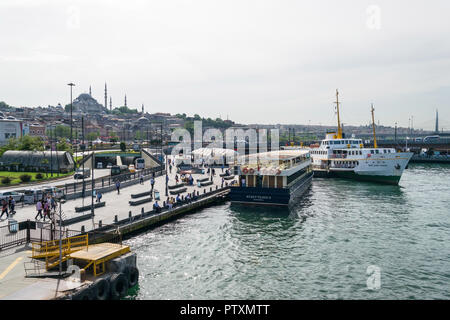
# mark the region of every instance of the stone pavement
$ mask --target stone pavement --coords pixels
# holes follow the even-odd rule
[[[66,226],[66,229],[79,231],[83,225],[86,231],[93,230],[93,223],[98,224],[101,219],[103,225],[112,224],[116,214],[119,220],[128,218],[130,210],[133,216],[140,214],[142,209],[146,212],[152,210],[154,201],[135,206],[128,205],[130,200],[136,201],[147,197],[132,199],[130,195],[145,192],[151,190],[150,180],[145,180],[143,184],[137,184],[121,189],[119,195],[115,190],[107,193],[103,193],[102,201],[106,202],[106,206],[95,209],[95,215],[94,219],[89,219]],[[91,205],[91,197],[85,197],[84,200],[80,198],[66,201],[62,206],[64,216],[63,220],[90,213],[90,211],[80,212],[75,212],[75,207],[79,207],[83,205]],[[198,178],[210,177],[208,174],[192,174],[194,181],[194,186],[187,186],[187,191],[181,194],[185,196],[186,194],[199,191],[201,195],[206,188],[207,193],[211,187],[215,190],[216,186],[221,187],[222,178],[218,175],[223,172],[219,167],[214,170],[216,174],[213,178],[214,185],[199,188],[196,183]],[[36,214],[35,205],[29,205],[22,207],[19,205],[16,209],[16,213],[13,217],[16,221],[35,220]],[[159,190],[161,200],[157,202],[160,204],[168,198],[165,195],[165,175],[155,178],[155,190]],[[169,185],[175,184],[175,170],[173,167],[171,175],[169,172]],[[4,216],[0,222],[0,226],[5,225],[9,222]],[[170,195],[170,188],[169,191],[169,196],[176,198],[176,195]]]

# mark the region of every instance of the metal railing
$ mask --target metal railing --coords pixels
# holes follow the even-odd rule
[[[118,181],[122,182],[134,180],[138,180],[141,174],[145,177],[155,172],[155,175],[162,170],[165,170],[165,165],[156,167],[144,169],[138,172],[121,174],[119,175],[95,178],[94,181],[94,189],[107,187],[114,186],[115,182]],[[87,194],[87,193],[92,191],[92,182],[90,179],[89,181],[68,183],[63,185],[59,186],[59,188],[63,188],[65,195],[80,192]]]

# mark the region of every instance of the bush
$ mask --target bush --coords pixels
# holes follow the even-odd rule
[[[9,177],[3,177],[1,180],[2,184],[10,184],[11,182],[11,178]]]
[[[44,178],[43,174],[41,173],[37,173],[35,177],[35,178],[39,180]]]
[[[31,175],[25,174],[21,175],[19,176],[21,177],[19,177],[22,182],[29,182],[31,179],[32,178]]]

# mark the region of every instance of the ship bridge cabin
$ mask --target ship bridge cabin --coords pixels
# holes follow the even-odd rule
[[[240,158],[241,163],[239,166],[239,187],[245,187],[268,188],[288,188],[312,172],[310,154],[308,150],[282,150],[248,155]]]

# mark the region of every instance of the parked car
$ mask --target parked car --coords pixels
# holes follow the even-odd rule
[[[16,191],[7,191],[3,192],[0,192],[0,200],[3,199],[9,199],[10,196],[12,196],[16,202],[22,201],[24,196],[24,194]]]
[[[84,171],[82,168],[78,168],[75,173],[74,175],[74,179],[81,179],[90,177],[91,173],[91,170],[89,168],[85,168]]]

